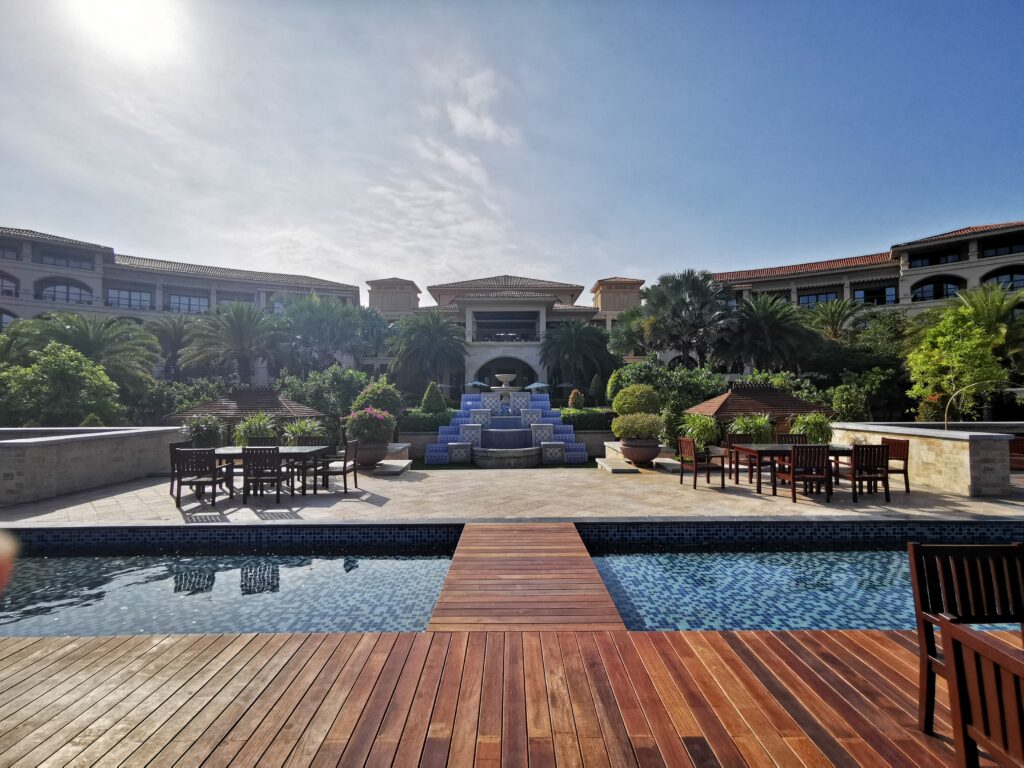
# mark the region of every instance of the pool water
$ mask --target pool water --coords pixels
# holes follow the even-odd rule
[[[450,556],[360,556],[339,554],[328,556],[262,555],[222,556],[155,556],[24,558],[18,561],[7,590],[0,595],[0,635],[95,635],[184,633],[371,631],[417,631],[425,629],[449,567]]]
[[[593,558],[629,630],[847,629],[913,629],[915,625],[908,557],[904,551],[840,551],[818,552],[785,551],[781,552],[705,552],[612,554]]]

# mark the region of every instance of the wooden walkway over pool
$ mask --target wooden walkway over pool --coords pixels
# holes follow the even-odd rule
[[[256,766],[416,765],[571,766],[614,765],[942,766],[952,764],[946,691],[940,682],[937,739],[916,731],[917,657],[912,633],[891,631],[709,632],[514,632],[381,634],[272,634],[0,639],[0,765]]]
[[[521,631],[557,629],[564,631],[625,630],[620,615],[574,525],[570,523],[540,524],[469,524],[464,527],[427,629],[437,631]]]

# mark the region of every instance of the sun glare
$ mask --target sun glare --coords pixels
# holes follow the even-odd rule
[[[137,64],[153,64],[165,62],[174,58],[182,46],[182,3],[178,0],[66,0],[66,16],[79,33],[99,47],[112,58],[128,59]]]

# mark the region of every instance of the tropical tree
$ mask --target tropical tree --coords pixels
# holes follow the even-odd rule
[[[551,325],[546,331],[541,347],[541,362],[551,371],[558,370],[567,382],[579,387],[584,386],[593,374],[606,372],[615,363],[608,349],[608,338],[604,329],[576,320]]]
[[[71,347],[93,362],[102,366],[114,381],[126,387],[135,387],[150,381],[159,356],[159,342],[150,331],[130,320],[91,314],[87,315],[60,311],[29,320],[33,336],[32,345],[38,350],[53,342]]]
[[[672,349],[695,357],[701,367],[707,363],[717,344],[736,327],[736,319],[729,305],[730,293],[706,271],[689,269],[677,274],[662,275],[656,283],[643,291],[644,337],[649,347],[656,350]]]
[[[355,358],[361,350],[362,315],[357,307],[350,306],[333,296],[323,296],[315,294],[289,297],[285,300],[283,317],[286,342],[298,363],[301,372],[324,369],[336,362],[340,356],[347,355]]]
[[[31,344],[33,336],[32,330],[33,326],[29,320],[16,320],[0,333],[0,366],[20,364],[26,361],[31,348]]]
[[[728,339],[722,354],[732,357],[744,365],[754,369],[777,370],[787,364],[794,362],[809,336],[808,331],[801,319],[799,309],[777,296],[763,294],[745,300],[739,311],[739,323],[735,335]]]
[[[621,311],[615,320],[609,336],[608,348],[613,354],[625,357],[637,355],[644,356],[651,351],[647,342],[644,329],[645,312],[642,304]]]
[[[234,302],[219,307],[215,312],[205,315],[198,320],[193,330],[189,346],[183,352],[181,360],[185,366],[215,364],[231,365],[236,371],[239,381],[245,385],[251,382],[253,364],[261,359],[273,362],[277,353],[277,345],[282,335],[279,329],[277,320],[262,309],[248,302]]]
[[[464,330],[437,310],[433,309],[407,316],[399,322],[397,334],[392,343],[393,358],[390,368],[401,383],[414,392],[425,387],[427,381],[441,381],[445,370],[457,370],[463,368],[467,344]]]
[[[357,307],[360,315],[360,343],[357,351],[353,353],[357,366],[364,357],[381,357],[387,354],[389,344],[395,333],[395,327],[378,309],[361,305]]]
[[[967,307],[973,320],[987,332],[994,339],[994,350],[999,357],[1008,363],[1019,362],[1024,352],[1024,318],[1015,317],[1016,311],[1024,299],[1024,290],[1013,291],[997,283],[987,283],[972,289],[958,293],[955,302]]]
[[[850,340],[856,321],[861,317],[864,311],[863,306],[845,298],[818,303],[806,313],[806,323],[828,341],[843,342]]]
[[[145,327],[155,336],[159,344],[163,360],[164,376],[174,381],[181,381],[181,371],[180,358],[190,341],[194,320],[191,316],[183,314],[165,314],[148,322]]]

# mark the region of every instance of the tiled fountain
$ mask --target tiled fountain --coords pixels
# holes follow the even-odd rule
[[[449,425],[440,427],[437,444],[426,445],[425,464],[448,464],[471,463],[488,468],[519,468],[536,466],[540,464],[585,463],[588,457],[585,444],[577,442],[572,425],[563,424],[560,412],[551,409],[548,394],[533,394],[510,386],[512,375],[498,375],[503,385],[484,393],[462,395],[459,411],[455,413]]]

